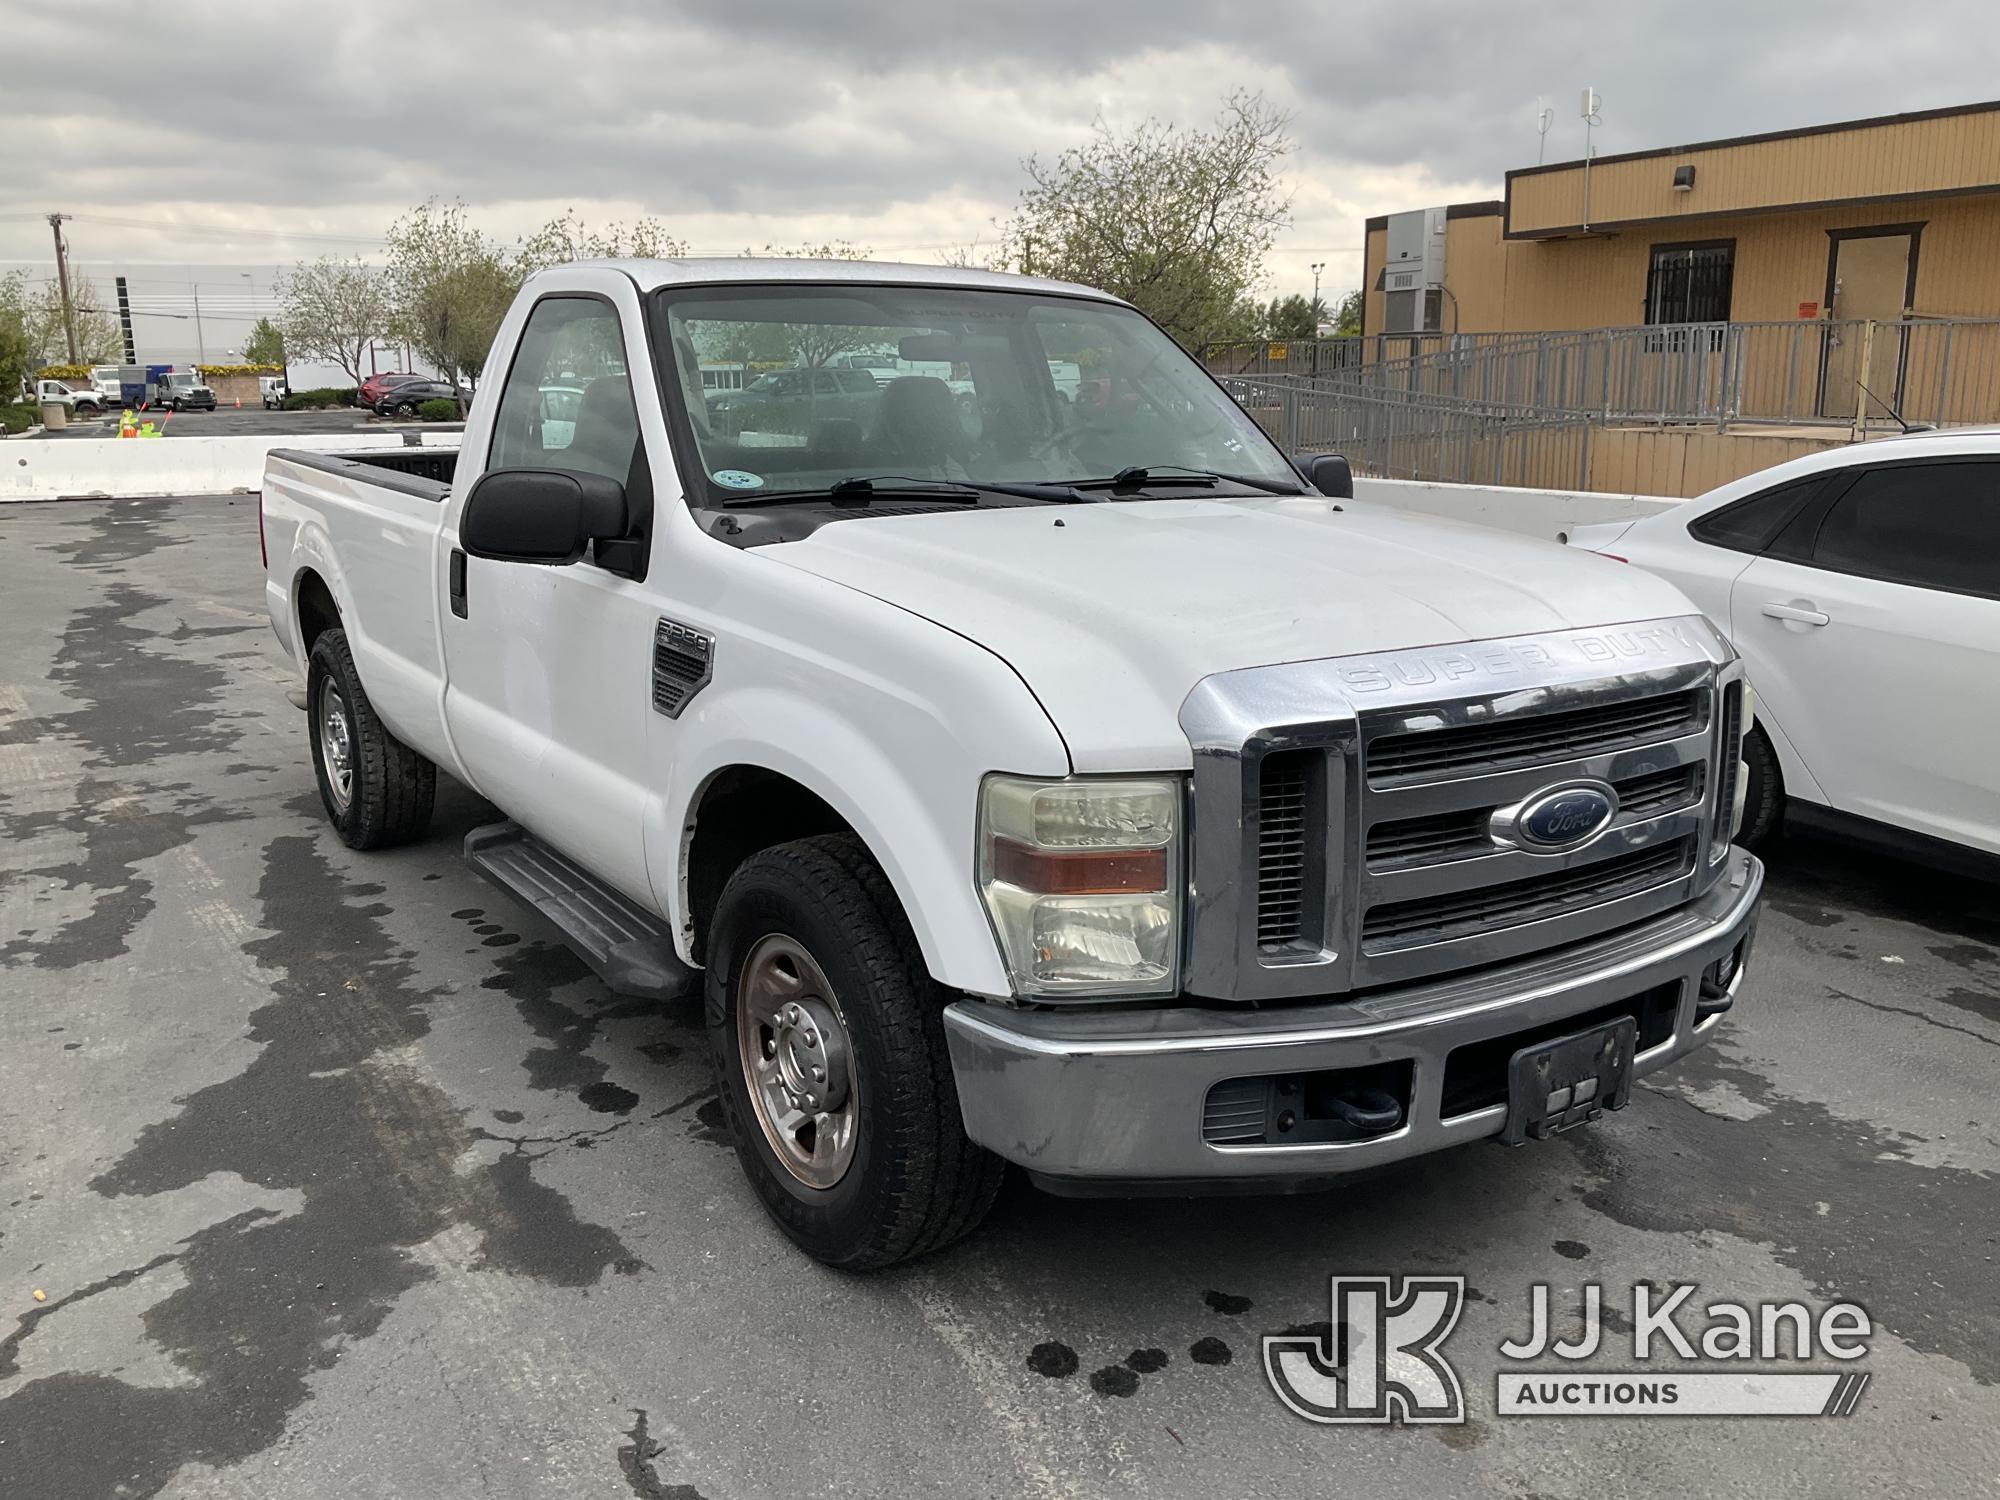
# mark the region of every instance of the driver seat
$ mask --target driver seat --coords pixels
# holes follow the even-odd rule
[[[877,413],[875,439],[883,458],[922,468],[939,468],[949,459],[963,458],[966,439],[953,392],[944,380],[930,376],[902,376],[889,381],[882,390]]]

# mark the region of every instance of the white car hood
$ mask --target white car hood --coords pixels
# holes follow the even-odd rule
[[[1235,668],[1694,614],[1694,608],[1675,587],[1641,570],[1560,545],[1483,527],[1420,517],[1365,502],[1273,497],[1142,501],[874,516],[825,525],[800,541],[759,549],[764,555],[899,606],[986,647],[1012,665],[1050,714],[1078,771],[1185,769],[1192,757],[1176,714],[1201,678]]]

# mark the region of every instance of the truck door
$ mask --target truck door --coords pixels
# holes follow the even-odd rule
[[[581,561],[562,567],[469,558],[459,549],[459,519],[474,479],[500,469],[565,469],[613,478],[625,486],[633,514],[649,514],[650,478],[627,370],[645,355],[635,293],[625,284],[630,323],[621,323],[615,281],[607,276],[607,295],[555,292],[536,300],[522,326],[510,367],[487,375],[503,379],[482,466],[459,470],[444,522],[438,582],[445,597],[446,720],[460,763],[476,788],[513,819],[643,904],[651,905],[642,838],[652,641],[658,611],[644,582],[645,542],[596,545]],[[548,387],[580,389],[571,423],[544,423]]]

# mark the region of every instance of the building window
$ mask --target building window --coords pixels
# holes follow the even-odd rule
[[[1655,247],[1652,251],[1646,298],[1646,322],[1653,325],[1722,322],[1729,320],[1733,277],[1734,241]]]

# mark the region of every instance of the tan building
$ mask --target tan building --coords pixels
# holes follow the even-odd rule
[[[1431,447],[1398,437],[1394,466],[1424,478],[1481,472],[1499,411],[1511,422],[1589,421],[1590,429],[1504,471],[1563,476],[1576,487],[1689,494],[1781,459],[1900,423],[2000,422],[2000,100],[1518,169],[1507,174],[1505,198],[1374,218],[1366,223],[1363,363],[1383,371],[1363,388],[1420,392],[1435,399]]]
[[[2000,316],[2000,101],[1516,169],[1507,174],[1505,199],[1428,211],[1443,270],[1425,296],[1398,295],[1398,266],[1417,257],[1390,260],[1391,217],[1367,221],[1365,333],[1513,333],[1708,322],[1942,319]],[[1860,373],[1858,340],[1847,339],[1830,352],[1827,384],[1838,398]],[[1888,392],[1909,352],[1885,337],[1870,351],[1876,378],[1865,383]]]

